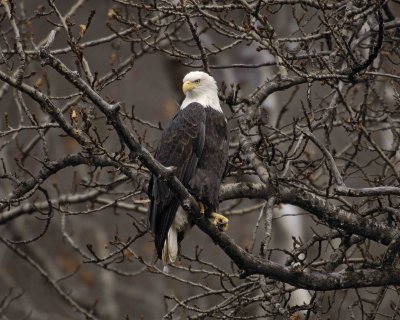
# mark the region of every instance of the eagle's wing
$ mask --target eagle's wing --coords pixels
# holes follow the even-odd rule
[[[185,108],[179,111],[166,128],[163,133],[155,154],[155,158],[162,164],[167,167],[172,166],[176,167],[175,175],[186,187],[196,169],[198,161],[203,150],[205,137],[205,126],[206,116],[203,106],[197,103],[191,103]],[[166,182],[158,180],[154,175],[150,181],[148,193],[151,201],[149,209],[149,225],[155,237],[155,243],[157,251],[159,257],[161,257],[165,240],[179,205],[179,198],[171,191]]]

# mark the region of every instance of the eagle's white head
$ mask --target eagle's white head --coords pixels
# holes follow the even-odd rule
[[[183,79],[183,83],[182,90],[186,97],[181,106],[181,109],[183,109],[191,103],[196,102],[201,104],[205,107],[210,107],[220,112],[222,112],[219,101],[218,94],[218,88],[215,79],[211,76],[204,72],[200,71],[194,71],[188,73]]]

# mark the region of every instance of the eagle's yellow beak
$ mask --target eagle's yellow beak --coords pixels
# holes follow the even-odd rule
[[[185,81],[182,87],[183,94],[184,93],[185,95],[187,91],[189,91],[193,90],[196,86],[195,84],[190,81]]]

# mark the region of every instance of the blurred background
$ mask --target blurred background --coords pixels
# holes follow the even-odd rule
[[[83,318],[116,319],[321,319],[398,319],[398,288],[389,286],[333,291],[309,291],[259,275],[240,280],[238,269],[224,252],[195,226],[183,241],[180,258],[169,274],[162,273],[162,262],[157,261],[152,237],[146,227],[148,170],[136,159],[128,158],[129,152],[105,116],[85,95],[38,56],[38,49],[46,44],[51,30],[57,30],[54,42],[49,43],[49,52],[75,71],[108,102],[122,104],[120,115],[137,141],[153,153],[165,125],[178,110],[183,98],[181,88],[183,75],[192,70],[208,70],[218,82],[222,106],[230,127],[230,167],[223,184],[238,182],[265,183],[242,147],[249,142],[258,160],[278,184],[295,191],[299,188],[318,196],[337,208],[396,228],[398,221],[398,199],[394,195],[354,198],[335,194],[333,173],[320,149],[297,129],[301,126],[315,129],[314,134],[333,156],[347,185],[355,188],[381,185],[398,186],[398,115],[400,8],[398,1],[221,1],[183,1],[5,0],[1,7],[1,71],[18,83],[13,87],[3,81],[0,85],[0,200],[0,319],[72,319]],[[373,266],[388,249],[380,243],[353,235],[308,212],[307,208],[274,198],[271,208],[267,208],[267,195],[262,199],[239,198],[221,202],[220,211],[230,218],[228,234],[236,244],[255,255],[288,266],[295,264],[307,270],[339,271],[348,267],[361,268]],[[78,136],[87,136],[93,147],[84,146],[62,128],[49,111],[19,87],[18,80],[45,94]],[[275,82],[279,88],[263,94]],[[380,23],[386,26],[380,40]]]

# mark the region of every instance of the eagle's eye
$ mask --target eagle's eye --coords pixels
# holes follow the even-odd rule
[[[196,80],[192,81],[197,84],[200,83],[200,79],[198,79]]]

